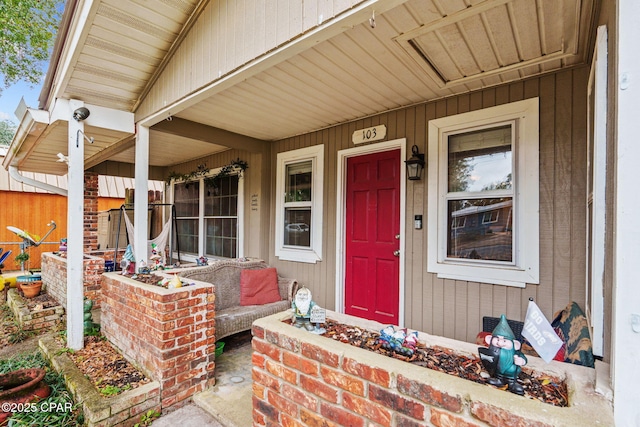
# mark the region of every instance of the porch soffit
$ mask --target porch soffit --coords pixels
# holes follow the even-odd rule
[[[209,96],[181,111],[179,102],[172,110],[172,115],[263,140],[278,140],[418,103],[482,89],[585,63],[588,45],[592,36],[593,2],[589,0],[454,0],[445,2],[437,0],[412,0],[375,17],[375,29],[367,22],[363,22],[284,61],[221,90],[213,86]]]
[[[193,92],[183,94],[182,101],[167,101],[171,117],[209,127],[212,134],[223,132],[262,141],[273,141],[426,101],[482,89],[584,63],[593,26],[594,0],[409,0],[383,13],[374,13],[358,25],[344,25],[338,34],[324,40],[321,34],[306,45],[293,47],[296,55],[283,55],[258,72],[249,69],[262,58],[253,59],[235,71],[238,76],[230,86],[224,76],[201,87],[197,102],[183,102]],[[84,42],[79,43],[68,71],[55,92],[67,99],[78,99],[90,104],[132,112],[152,87],[184,87],[185,74],[170,75],[163,71],[171,61],[180,60],[188,64],[195,59],[187,54],[174,55],[207,0],[157,0],[137,1],[100,0],[83,26]],[[207,139],[184,133],[168,132],[171,125],[160,121],[150,134],[152,166],[169,166],[230,149],[232,138]],[[67,153],[66,125],[59,127],[54,125],[45,131],[19,165],[22,170],[62,173],[65,165],[55,163],[57,152]],[[132,135],[119,135],[87,126],[86,134],[95,138],[94,144],[86,144],[86,163],[93,166],[107,160],[134,163]],[[189,69],[189,75],[198,82],[198,69]],[[282,51],[290,48],[294,41],[281,46]]]

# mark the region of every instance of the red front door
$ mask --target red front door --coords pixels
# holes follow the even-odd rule
[[[399,259],[397,251],[399,247],[400,219],[400,149],[389,151],[347,158],[346,207],[346,221],[345,310],[347,314],[388,324],[398,324],[399,316]]]

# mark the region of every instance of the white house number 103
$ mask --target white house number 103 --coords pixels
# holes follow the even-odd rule
[[[386,125],[378,125],[378,126],[357,130],[353,134],[352,139],[354,144],[356,144],[373,141],[384,139],[386,136]]]

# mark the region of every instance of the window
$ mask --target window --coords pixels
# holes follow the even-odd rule
[[[210,256],[228,258],[237,258],[237,231],[238,219],[237,215],[238,183],[238,175],[219,178],[217,187],[210,188],[205,191],[204,200],[205,250],[205,255]]]
[[[230,175],[218,179],[217,186],[211,187],[206,186],[203,179],[185,182],[174,183],[173,196],[176,213],[177,228],[176,233],[181,253],[197,258],[201,255],[217,258],[236,258],[240,256],[238,229],[241,210],[238,203],[241,190],[239,175]]]
[[[526,283],[538,283],[538,249],[539,245],[538,220],[538,99],[532,99],[429,121],[429,175],[428,194],[429,200],[428,271],[437,273],[438,277],[524,287]]]
[[[276,243],[276,254],[280,259],[303,262],[314,263],[322,258],[322,201],[323,193],[322,180],[324,146],[320,145],[278,154],[277,159],[277,180]]]

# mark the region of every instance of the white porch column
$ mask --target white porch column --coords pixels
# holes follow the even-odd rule
[[[72,100],[69,102],[68,123],[68,156],[69,160],[68,181],[67,252],[67,347],[76,350],[83,348],[83,300],[84,295],[83,276],[84,202],[84,121],[75,121],[72,117],[74,110],[85,105],[82,101]]]
[[[134,226],[135,230],[134,241],[136,268],[139,268],[142,260],[146,263],[148,263],[147,245],[148,239],[147,231],[148,227],[148,197],[147,193],[148,189],[149,151],[149,128],[138,124],[136,128],[135,161],[135,191],[134,214]]]
[[[640,145],[637,138],[640,133],[640,59],[637,44],[640,39],[640,2],[636,0],[618,0],[618,25],[617,68],[618,72],[616,85],[617,91],[617,146],[615,162],[615,188],[614,229],[613,314],[612,369],[614,396],[614,408],[615,426],[640,426],[640,406],[638,402],[638,387],[640,380],[640,289],[638,285],[640,252],[640,227],[637,219],[640,208],[640,199],[637,195],[638,177],[638,161],[640,157]]]

